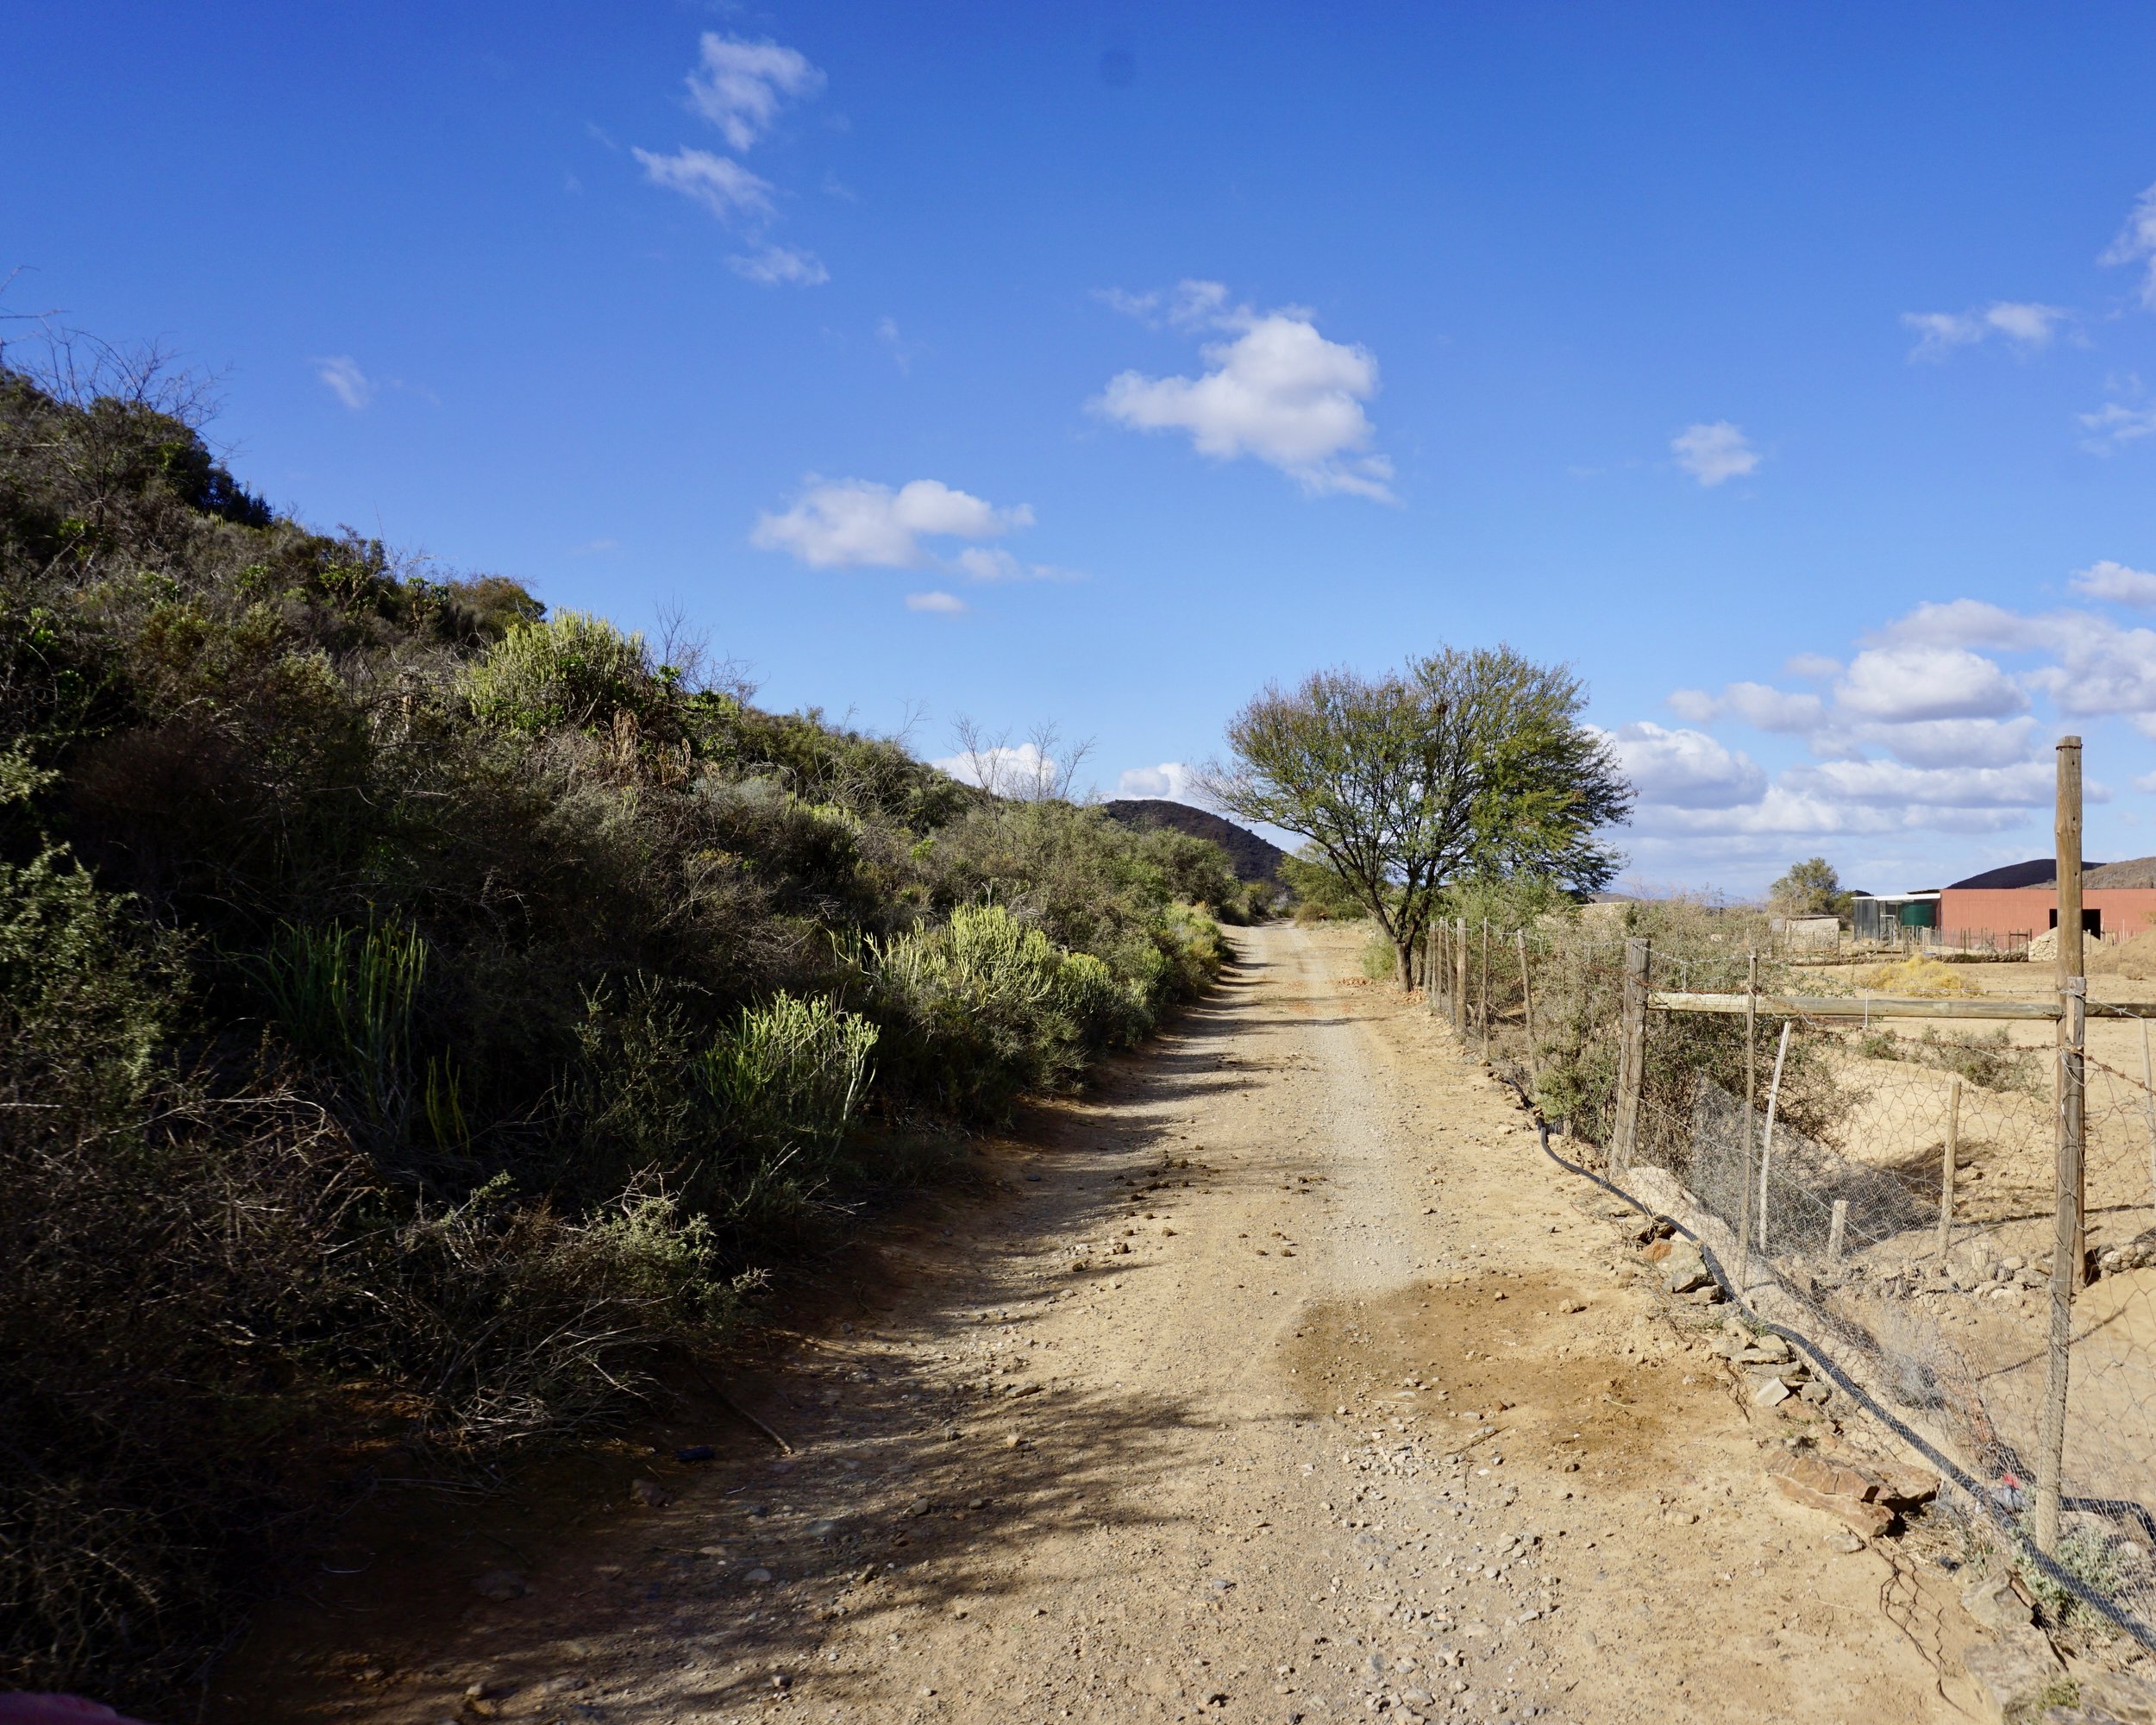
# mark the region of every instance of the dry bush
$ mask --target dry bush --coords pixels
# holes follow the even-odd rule
[[[1902,960],[1866,967],[1856,973],[1856,986],[1866,991],[1899,996],[1940,998],[1977,995],[1984,992],[1979,985],[1961,974],[1954,966],[1922,956],[1912,956]]]

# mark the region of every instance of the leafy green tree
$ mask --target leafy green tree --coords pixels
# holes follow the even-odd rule
[[[1468,650],[1445,649],[1375,679],[1344,669],[1316,672],[1291,691],[1271,684],[1233,718],[1227,732],[1232,758],[1207,768],[1200,787],[1222,811],[1305,837],[1394,943],[1398,978],[1407,984],[1413,950],[1446,884],[1478,876],[1545,875],[1577,891],[1606,885],[1620,860],[1596,835],[1628,817],[1633,796],[1604,737],[1582,722],[1585,687],[1566,667],[1538,666],[1507,647]]]
[[[1823,857],[1817,856],[1796,863],[1771,886],[1769,894],[1771,907],[1784,915],[1833,915],[1846,919],[1852,913],[1854,894],[1841,888],[1837,872]]]

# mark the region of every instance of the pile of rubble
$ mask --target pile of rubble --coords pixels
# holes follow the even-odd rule
[[[1833,1392],[1827,1382],[1813,1377],[1809,1366],[1782,1337],[1771,1333],[1753,1333],[1739,1327],[1732,1327],[1716,1333],[1705,1342],[1708,1351],[1733,1363],[1746,1378],[1750,1399],[1762,1408],[1772,1408],[1795,1396],[1818,1407],[1827,1404]]]

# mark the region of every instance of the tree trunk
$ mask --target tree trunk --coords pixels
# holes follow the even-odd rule
[[[1415,943],[1412,936],[1395,936],[1396,981],[1404,993],[1413,993],[1414,985],[1413,965]]]

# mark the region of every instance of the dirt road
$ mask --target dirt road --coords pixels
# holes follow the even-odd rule
[[[1219,994],[1081,1102],[1044,1110],[1027,1142],[997,1152],[1006,1194],[958,1204],[884,1250],[901,1295],[875,1316],[805,1335],[754,1404],[796,1453],[742,1442],[703,1466],[644,1464],[663,1505],[611,1491],[604,1511],[545,1548],[481,1541],[432,1596],[384,1600],[351,1582],[331,1654],[317,1621],[308,1656],[260,1655],[249,1714],[411,1725],[458,1716],[467,1684],[492,1684],[474,1712],[561,1721],[1061,1721],[1432,1719],[1921,1721],[1961,1716],[1953,1651],[1966,1633],[1947,1576],[1884,1543],[1844,1552],[1835,1524],[1762,1486],[1762,1448],[1716,1362],[1676,1327],[1610,1222],[1576,1207],[1583,1186],[1544,1159],[1514,1101],[1418,1008],[1351,975],[1347,937],[1277,926],[1239,935],[1244,962]]]

